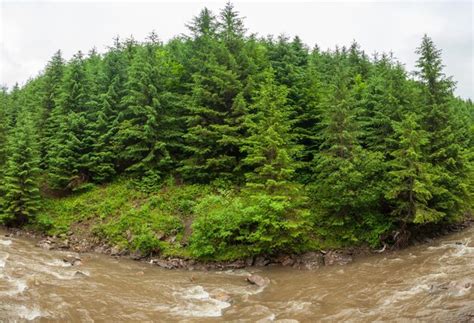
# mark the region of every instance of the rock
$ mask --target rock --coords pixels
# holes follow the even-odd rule
[[[245,266],[248,267],[253,266],[254,262],[254,261],[253,257],[250,257],[246,259],[245,262]]]
[[[231,296],[223,291],[217,291],[211,295],[214,299],[222,302],[231,303],[233,302],[233,300]]]
[[[226,265],[227,268],[232,269],[240,269],[245,267],[245,265],[246,265],[244,260],[236,260]]]
[[[345,265],[353,261],[352,256],[347,254],[338,253],[333,251],[328,251],[324,256],[324,263],[326,266],[335,265]]]
[[[70,255],[67,255],[67,256],[63,258],[63,262],[70,264],[72,266],[78,266],[82,265],[82,260],[78,257]]]
[[[54,248],[54,243],[48,238],[47,238],[40,241],[36,244],[36,246],[46,250],[50,250]]]
[[[448,288],[449,283],[448,282],[444,282],[444,283],[433,285],[430,286],[429,293],[432,294],[439,293],[439,292],[447,290]]]
[[[176,258],[172,258],[174,259],[153,259],[149,262],[162,268],[169,269],[175,269],[182,268],[186,267],[186,264],[184,260]]]
[[[317,269],[324,265],[324,256],[319,252],[309,252],[302,255],[299,260],[301,268],[309,270],[312,270]]]
[[[139,260],[144,258],[145,256],[139,251],[135,251],[130,254],[130,258],[134,260]]]
[[[115,246],[111,248],[110,253],[112,256],[116,256],[120,255],[122,251],[120,247],[119,246]]]
[[[97,253],[103,254],[106,253],[106,247],[104,246],[98,246],[94,248],[94,252]]]
[[[281,260],[281,265],[284,266],[293,266],[295,264],[296,260],[292,257],[288,256],[287,258],[282,261]]]
[[[246,278],[247,282],[248,282],[251,284],[261,287],[267,286],[270,282],[268,278],[264,277],[261,276],[256,274],[252,274]]]
[[[461,295],[465,293],[469,290],[470,290],[473,285],[473,281],[472,281],[468,279],[464,279],[460,281],[455,281],[439,283],[437,284],[431,285],[429,291],[427,291],[431,294],[435,294],[438,293],[445,292],[456,295]]]
[[[450,293],[453,294],[458,295],[462,295],[472,288],[473,282],[468,279],[464,279],[460,281],[453,281],[449,283],[448,288]]]
[[[165,236],[163,232],[158,232],[154,234],[155,238],[158,240],[162,240]]]
[[[292,266],[295,264],[296,260],[293,256],[289,255],[286,255],[282,254],[284,255],[280,255],[275,258],[272,259],[272,263],[281,264],[279,265],[286,266]]]
[[[175,236],[171,236],[167,238],[166,237],[165,241],[170,243],[174,243],[175,242],[177,237]]]
[[[57,244],[57,248],[60,249],[69,249],[70,245],[69,241],[70,240],[66,239],[61,242]]]
[[[81,271],[76,271],[74,274],[75,277],[87,277],[89,276],[85,273]]]
[[[254,261],[254,264],[252,265],[256,266],[263,267],[269,264],[270,262],[270,260],[263,256],[257,256]]]

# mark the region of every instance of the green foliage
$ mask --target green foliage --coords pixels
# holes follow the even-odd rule
[[[428,143],[427,133],[419,128],[414,114],[410,114],[401,122],[393,125],[398,136],[398,141],[399,145],[398,149],[392,152],[394,158],[390,163],[391,169],[389,176],[391,185],[387,190],[385,194],[388,200],[396,202],[393,213],[399,221],[404,223],[411,222],[416,223],[437,222],[442,219],[446,214],[430,207],[430,201],[434,194],[439,194],[443,192],[443,187],[436,187],[433,183],[438,175],[435,168],[428,163],[424,162],[421,149]]]
[[[289,118],[289,110],[286,104],[287,91],[285,87],[276,85],[270,71],[265,74],[265,81],[257,93],[246,117],[245,122],[249,134],[241,150],[246,153],[243,163],[252,169],[246,174],[247,186],[252,188],[263,189],[270,193],[281,192],[287,190],[298,165],[294,158],[302,148],[294,144],[294,137],[291,132],[291,122]]]
[[[264,193],[259,194],[235,196],[231,194],[227,195],[210,195],[203,198],[194,210],[196,219],[193,225],[193,234],[191,238],[191,252],[193,256],[205,259],[213,259],[230,260],[262,254],[272,254],[280,252],[301,252],[307,247],[306,243],[308,239],[308,211],[292,203],[290,199],[272,196]]]
[[[12,133],[9,139],[6,151],[8,155],[5,166],[5,170],[2,185],[2,190],[5,194],[2,203],[2,209],[0,215],[0,222],[9,225],[20,225],[25,224],[32,220],[38,211],[40,204],[40,198],[38,185],[39,167],[39,153],[32,123],[25,113],[20,113]]]
[[[311,184],[312,198],[314,205],[315,225],[323,226],[323,235],[330,240],[332,236],[346,244],[353,244],[366,241],[376,245],[379,239],[373,239],[390,227],[390,221],[384,220],[380,208],[382,188],[383,171],[385,167],[382,154],[363,150],[359,143],[359,138],[361,134],[360,125],[357,119],[357,107],[355,98],[362,86],[360,78],[356,77],[355,83],[352,89],[348,89],[347,85],[343,83],[334,88],[332,96],[325,104],[323,115],[323,123],[324,127],[321,132],[322,147],[314,160],[314,177]]]

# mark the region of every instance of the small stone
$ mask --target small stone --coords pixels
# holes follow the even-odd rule
[[[120,247],[116,246],[115,246],[111,248],[110,253],[113,256],[120,255],[122,251]]]
[[[78,257],[69,255],[63,258],[63,262],[70,264],[72,266],[78,266],[82,265],[82,260]]]
[[[263,287],[269,284],[270,283],[269,279],[256,274],[252,274],[246,278],[247,282],[248,282],[251,284],[258,285],[256,286]]]
[[[320,268],[324,263],[324,257],[321,253],[317,252],[309,252],[304,254],[300,257],[300,261],[301,267],[308,270],[312,270]]]
[[[219,301],[228,303],[232,303],[232,297],[228,294],[222,291],[218,291],[213,295],[212,296],[213,298]]]
[[[74,274],[75,277],[86,277],[89,276],[85,273],[81,271],[76,271]]]
[[[249,267],[252,266],[253,266],[254,262],[254,261],[253,257],[248,257],[245,261],[245,266]]]
[[[232,269],[237,269],[244,268],[245,266],[245,261],[243,260],[237,260],[228,264],[226,267]]]
[[[254,261],[254,266],[264,267],[270,263],[270,260],[265,257],[261,256],[257,256]]]
[[[352,256],[347,254],[337,253],[333,251],[328,251],[324,256],[324,263],[326,266],[335,265],[345,265],[353,261]]]

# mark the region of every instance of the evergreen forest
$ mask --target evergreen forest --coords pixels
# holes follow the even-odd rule
[[[326,50],[306,46],[299,37],[273,36],[261,37],[246,30],[243,17],[229,2],[219,13],[204,9],[186,25],[188,32],[163,43],[154,31],[143,41],[116,38],[103,54],[94,49],[87,53],[78,52],[68,61],[59,50],[53,55],[41,73],[20,86],[0,90],[0,224],[11,227],[25,226],[51,235],[66,236],[74,231],[125,250],[211,260],[230,260],[265,254],[290,253],[362,245],[374,247],[403,245],[414,230],[421,227],[438,227],[460,222],[472,216],[474,143],[474,107],[472,101],[454,96],[456,82],[445,74],[441,51],[427,35],[420,37],[415,71],[410,71],[390,53],[366,54],[357,43]]]

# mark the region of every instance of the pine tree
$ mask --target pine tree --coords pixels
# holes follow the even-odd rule
[[[208,182],[220,177],[228,179],[232,179],[234,171],[238,164],[238,157],[239,147],[235,147],[235,141],[229,141],[229,131],[235,128],[239,114],[237,110],[239,105],[234,104],[235,99],[241,90],[241,83],[233,65],[235,65],[235,61],[227,48],[216,39],[215,29],[210,27],[216,25],[215,18],[206,9],[194,20],[193,25],[188,26],[194,35],[193,45],[195,52],[193,63],[195,67],[190,85],[191,94],[186,109],[187,132],[184,137],[186,146],[187,156],[179,170],[186,179],[198,182]]]
[[[174,162],[173,157],[170,152],[179,145],[176,141],[180,140],[181,135],[175,118],[177,95],[172,93],[180,76],[179,65],[171,59],[166,51],[158,43],[150,42],[135,55],[129,71],[129,78],[127,84],[127,93],[122,102],[124,109],[119,115],[120,124],[116,136],[120,159],[119,167],[140,176],[150,176],[159,179],[170,171]]]
[[[92,162],[91,171],[95,182],[103,182],[108,180],[116,173],[116,157],[120,152],[114,145],[113,140],[118,131],[119,123],[118,117],[123,108],[123,99],[126,95],[127,65],[125,54],[122,49],[122,45],[116,37],[114,45],[106,55],[103,61],[103,68],[101,80],[103,89],[100,91],[97,103],[96,119],[94,123],[94,129],[96,136],[93,146],[93,150],[91,158]]]
[[[441,54],[429,37],[425,35],[420,46],[416,51],[420,56],[417,62],[418,70],[417,74],[422,85],[423,94],[422,101],[423,129],[427,131],[429,136],[429,144],[425,148],[425,153],[428,157],[428,161],[435,167],[440,170],[440,175],[436,180],[436,185],[444,189],[432,198],[432,208],[449,215],[448,217],[454,219],[461,216],[463,211],[470,207],[468,195],[469,168],[467,157],[468,152],[463,149],[462,137],[462,126],[456,117],[457,111],[452,111],[452,92],[454,88],[454,81],[444,75]]]
[[[227,2],[225,6],[221,11],[219,17],[219,21],[217,21],[217,29],[220,40],[221,38],[232,55],[238,55],[240,51],[244,44],[244,38],[246,30],[244,26],[243,19],[239,16],[239,12],[235,10],[233,5],[231,2]]]
[[[403,228],[409,223],[414,223],[437,222],[444,216],[444,213],[430,207],[430,201],[435,193],[440,194],[444,189],[434,185],[438,176],[436,168],[429,163],[423,161],[424,159],[422,149],[429,143],[428,134],[419,127],[415,114],[408,114],[402,122],[394,123],[394,127],[398,138],[398,149],[392,152],[394,158],[390,163],[391,170],[389,173],[390,181],[390,185],[385,194],[388,200],[394,203],[393,215],[395,216],[396,220],[401,222]]]
[[[246,174],[247,183],[248,187],[266,191],[271,194],[289,194],[290,183],[298,166],[296,159],[302,148],[296,144],[294,136],[291,132],[290,110],[287,104],[287,98],[288,90],[284,87],[276,84],[271,71],[266,71],[265,82],[256,94],[254,100],[254,104],[250,107],[244,123],[248,129],[249,135],[245,141],[242,149],[246,156],[243,161],[244,164],[251,167],[251,171]]]
[[[46,67],[43,79],[43,100],[42,105],[43,111],[39,126],[40,134],[41,163],[44,169],[47,165],[47,153],[51,147],[51,142],[52,138],[58,129],[58,116],[52,114],[58,102],[61,91],[62,80],[64,75],[65,63],[62,57],[61,51],[58,50],[53,56]]]
[[[7,156],[7,145],[8,125],[8,121],[6,112],[8,101],[8,95],[6,86],[0,89],[0,183],[4,183],[4,179],[6,166]],[[3,201],[5,194],[3,185],[0,184],[0,213],[2,213],[3,207]]]
[[[58,119],[58,129],[52,139],[52,146],[48,154],[48,158],[49,180],[52,187],[56,189],[64,189],[73,190],[79,188],[90,180],[90,154],[92,150],[88,133],[90,116],[91,111],[89,108],[90,100],[89,93],[89,85],[82,53],[79,52],[72,60],[68,69],[62,86],[62,90],[58,105],[53,113]]]
[[[318,135],[321,131],[322,117],[322,105],[323,99],[327,94],[321,79],[321,75],[319,70],[320,58],[319,52],[316,48],[310,56],[308,64],[304,71],[303,81],[299,90],[300,94],[297,103],[294,108],[294,116],[295,122],[293,131],[297,136],[299,145],[302,145],[303,149],[300,159],[302,166],[298,173],[299,180],[304,183],[310,182],[313,170],[311,169],[311,165],[315,157],[319,152],[319,148],[321,141]]]
[[[378,181],[381,177],[381,173],[383,169],[382,155],[362,149],[359,139],[361,135],[361,126],[357,116],[357,102],[355,98],[359,95],[363,85],[360,79],[355,81],[356,85],[351,89],[348,85],[348,79],[339,74],[338,82],[323,104],[323,128],[320,134],[321,145],[319,154],[314,158],[314,175],[311,187],[317,220],[316,223],[321,229],[320,233],[324,235],[330,234],[336,236],[338,241],[348,242],[352,243],[364,240],[374,244],[378,244],[378,236],[388,228],[382,221],[379,207],[379,202],[381,198],[381,188]]]
[[[23,112],[18,118],[17,123],[9,139],[7,148],[8,156],[6,165],[3,189],[5,195],[3,204],[3,212],[0,216],[0,221],[7,225],[21,225],[30,221],[38,210],[40,199],[38,184],[39,168],[39,152],[37,144],[37,139],[34,133],[33,124],[27,114]]]

